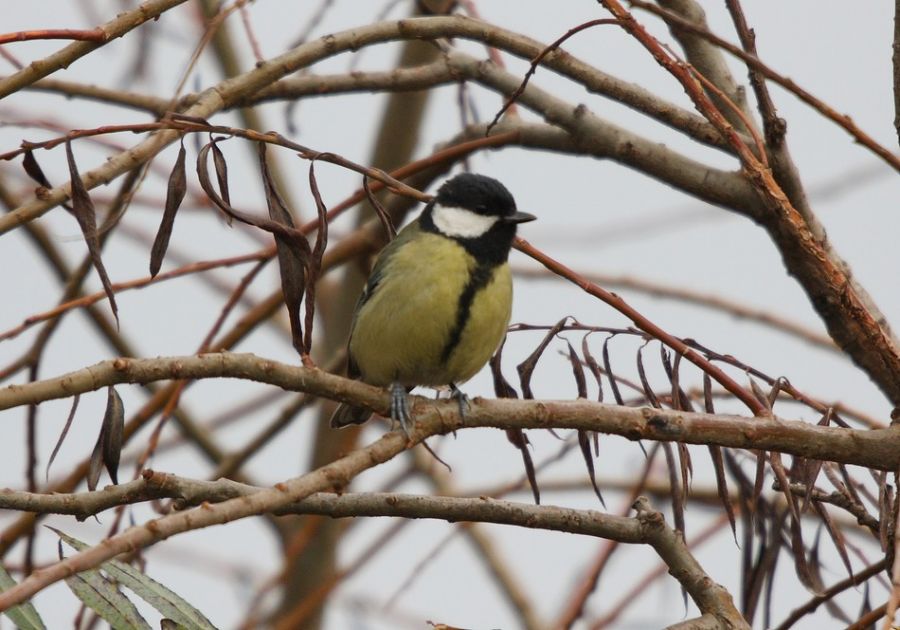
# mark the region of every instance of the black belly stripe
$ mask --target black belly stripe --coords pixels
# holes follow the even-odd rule
[[[471,315],[471,307],[478,292],[487,286],[498,264],[490,262],[479,262],[471,272],[469,279],[460,296],[458,302],[455,323],[441,354],[441,361],[446,362],[460,341],[464,329]]]

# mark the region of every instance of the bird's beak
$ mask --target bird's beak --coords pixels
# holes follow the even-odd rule
[[[523,212],[515,212],[514,214],[507,216],[503,217],[502,221],[505,223],[516,224],[532,221],[538,218],[534,215],[529,213]]]

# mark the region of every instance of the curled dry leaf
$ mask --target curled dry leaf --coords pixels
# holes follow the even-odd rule
[[[495,353],[490,360],[489,364],[493,379],[495,394],[498,398],[518,398],[518,393],[508,381],[502,373],[502,352],[506,342],[506,335]]]
[[[101,469],[105,466],[113,483],[118,484],[117,474],[123,442],[124,422],[124,407],[122,401],[114,387],[110,386],[108,390],[108,400],[100,432],[91,455],[87,480],[88,490],[95,490],[101,474]]]
[[[304,353],[307,357],[311,351],[312,332],[314,317],[316,287],[321,271],[322,261],[328,238],[328,231],[327,210],[320,193],[314,171],[314,161],[310,161],[309,172],[309,178],[310,188],[317,208],[318,226],[316,239],[308,265],[307,271],[308,277],[306,288],[305,307],[305,325],[306,343],[304,347]]]
[[[392,221],[390,216],[378,199],[371,191],[369,184],[369,176],[363,175],[363,187],[369,202],[372,206],[385,232],[388,242],[397,236],[397,231]]]
[[[29,150],[24,151],[23,160],[23,166],[26,173],[30,177],[42,187],[47,189],[52,188],[51,184],[34,156],[33,151]]]
[[[550,328],[536,349],[521,363],[517,367],[517,371],[519,375],[524,399],[533,399],[534,397],[531,388],[531,379],[537,363],[545,351],[551,341],[563,328],[568,320],[568,316],[566,316]]]
[[[540,505],[540,493],[536,478],[536,473],[533,461],[529,449],[530,443],[526,434],[522,429],[507,429],[506,434],[507,438],[521,453],[527,476],[534,498],[535,504]]]
[[[590,332],[584,335],[582,342],[582,352],[585,363],[595,380],[598,388],[598,402],[603,402],[604,398],[602,379],[602,373],[599,365],[595,358],[591,353],[589,348],[588,339]]]
[[[605,339],[602,348],[602,358],[605,371],[609,380],[614,399],[617,405],[624,406],[624,400],[619,389],[615,374],[612,370],[609,355],[608,344],[614,335],[611,335]]]
[[[222,152],[217,143],[219,139],[215,139],[211,138],[209,145],[212,149],[214,166],[221,196],[225,203],[230,205],[230,195],[228,183],[228,174],[227,163]],[[232,225],[233,216],[227,213],[228,226]]]
[[[591,451],[591,432],[580,430],[577,433],[578,443],[588,472],[591,483],[596,495],[605,509],[606,505],[596,480],[595,468]],[[568,357],[571,364],[579,398],[587,399],[587,386],[583,368],[583,364],[570,342],[566,340],[568,352]],[[596,432],[592,434],[596,437]]]
[[[301,324],[300,313],[301,302],[309,280],[307,276],[308,262],[311,254],[308,242],[304,237],[294,238],[279,234],[274,234],[281,281],[283,298],[288,312],[293,344],[296,350],[302,354],[305,348],[303,328]],[[285,202],[275,186],[266,158],[266,143],[258,143],[258,154],[269,215],[272,221],[293,229],[294,222]]]
[[[179,151],[168,181],[167,194],[163,216],[151,250],[150,269],[151,276],[155,276],[159,271],[167,249],[174,225],[176,214],[186,194],[187,186],[185,167],[186,151],[182,140]]]
[[[72,405],[68,416],[66,422],[54,447],[46,467],[45,476],[48,481],[49,478],[49,470],[59,451],[67,435],[75,416],[76,411],[80,400],[80,394],[74,394]]]
[[[536,504],[540,504],[540,493],[536,478],[535,467],[528,446],[528,439],[524,431],[520,429],[511,429],[506,431],[507,438],[520,452],[528,481]],[[490,368],[492,373],[495,395],[499,398],[518,398],[518,394],[502,373],[502,353],[506,340],[505,336],[490,362]]]
[[[94,206],[85,186],[78,172],[71,146],[71,142],[66,140],[66,152],[70,176],[72,205],[71,211],[79,224],[93,264],[99,276],[118,326],[118,311],[111,283],[100,255],[100,247],[96,223],[96,216]]]

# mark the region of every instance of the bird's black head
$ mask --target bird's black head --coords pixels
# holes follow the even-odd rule
[[[470,173],[462,173],[445,182],[439,189],[435,201],[442,206],[463,208],[481,215],[496,216],[506,216],[513,215],[516,211],[516,204],[511,194],[503,184],[492,178],[482,175]]]
[[[495,179],[481,175],[465,173],[451,178],[440,187],[434,200],[423,213],[421,223],[423,229],[454,239],[464,247],[477,259],[486,263],[501,263],[506,261],[516,230],[517,224],[535,219],[533,215],[517,211],[515,201],[505,186]]]

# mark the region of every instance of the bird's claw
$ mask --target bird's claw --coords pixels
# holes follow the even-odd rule
[[[391,419],[399,424],[407,439],[411,439],[410,432],[410,426],[412,422],[409,413],[408,394],[404,386],[398,382],[391,385],[391,398],[390,413]]]
[[[467,412],[471,405],[469,397],[453,383],[450,384],[451,394],[451,398],[457,400],[460,418],[464,420]]]

